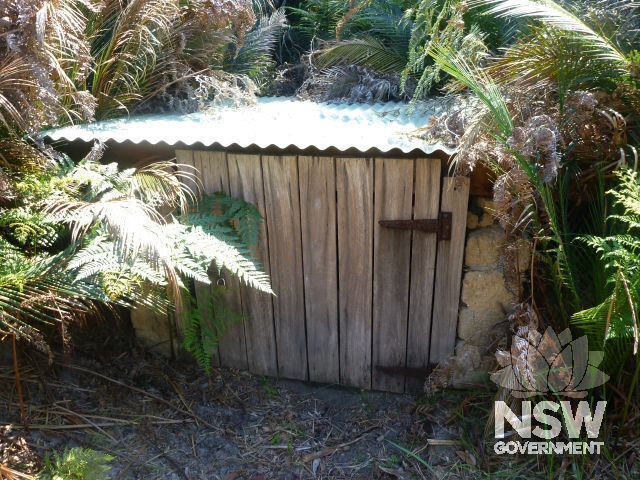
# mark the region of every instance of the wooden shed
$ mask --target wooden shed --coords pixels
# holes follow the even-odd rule
[[[98,139],[108,144],[113,157],[139,159],[152,154],[196,167],[207,193],[223,191],[254,203],[266,218],[257,255],[273,281],[274,297],[228,283],[225,302],[247,316],[247,320],[228,329],[214,357],[218,364],[265,375],[397,392],[414,389],[423,381],[425,368],[452,355],[456,337],[469,191],[469,179],[448,177],[447,158],[452,151],[441,145],[430,144],[412,134],[442,107],[436,102],[410,107],[404,104],[352,105],[319,104],[286,98],[266,98],[253,105],[207,113],[139,117],[64,128],[47,133],[51,140],[73,141],[76,147]],[[208,285],[196,285],[198,305],[204,305],[210,293]]]

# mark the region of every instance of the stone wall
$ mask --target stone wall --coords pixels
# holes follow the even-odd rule
[[[511,310],[516,299],[515,292],[510,291],[502,270],[501,252],[504,240],[503,228],[494,219],[492,201],[485,197],[471,197],[467,221],[467,234],[461,294],[461,304],[459,312],[456,350],[453,357],[439,366],[426,384],[428,389],[446,386],[462,387],[474,385],[486,380],[488,372],[494,368],[494,353],[498,345],[504,344],[507,336],[506,317]]]

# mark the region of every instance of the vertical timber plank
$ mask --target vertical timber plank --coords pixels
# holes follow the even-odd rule
[[[415,230],[413,234],[411,264],[411,278],[407,346],[407,368],[426,368],[429,363],[430,340],[436,259],[437,238],[435,234]],[[416,158],[414,218],[437,218],[440,210],[440,181],[441,163],[440,159]],[[424,379],[407,377],[405,387],[408,392],[422,392]]]
[[[251,372],[264,375],[277,376],[276,342],[273,321],[272,297],[262,292],[242,287],[241,294],[243,314],[248,317],[244,321],[248,367]],[[230,194],[254,204],[263,216],[265,216],[265,208],[262,173],[260,155],[232,154],[228,153],[227,157],[229,172],[229,180]],[[254,256],[260,261],[265,272],[269,273],[269,263],[267,230],[264,223],[260,233],[260,240]]]
[[[229,177],[226,156],[225,152],[205,151],[195,151],[194,159],[201,173],[204,192],[209,195],[218,192],[229,193]],[[235,323],[227,328],[221,337],[218,347],[221,365],[241,369],[247,369],[247,361],[244,328],[243,323]],[[228,274],[225,277],[226,288],[222,300],[227,308],[238,313],[242,311],[239,288],[239,283],[236,278]],[[214,285],[206,285],[196,282],[196,291],[199,307],[201,303],[207,311],[202,312],[204,322],[214,322],[218,319],[212,318],[213,310],[211,303]],[[218,277],[214,277],[211,282],[216,283]]]
[[[302,255],[300,216],[300,204],[298,183],[297,156],[262,156],[262,163],[269,248],[270,265],[273,265],[271,276],[272,287],[277,296],[273,298],[279,373],[282,377],[306,380],[308,375]]]
[[[340,360],[341,384],[371,389],[372,292],[373,249],[373,160],[358,158],[336,158],[336,184],[337,188],[339,284]]]
[[[413,160],[375,158],[375,196],[374,241],[373,308],[373,360],[372,389],[399,392],[404,392],[404,378],[400,375],[390,374],[377,370],[375,366],[394,367],[404,367],[406,360],[406,349],[411,253],[411,231],[384,228],[377,224],[379,220],[411,219],[412,207],[414,164]]]
[[[201,155],[202,152],[196,152],[189,150],[176,150],[176,162],[179,166],[178,168],[182,170],[188,175],[183,181],[188,188],[197,195],[202,192],[203,186],[205,182],[205,175]],[[194,285],[194,292],[197,304],[197,308],[199,312],[203,322],[211,321],[211,317],[212,313],[209,286],[195,280]],[[212,354],[212,363],[215,367],[220,365],[219,352],[217,348]],[[191,308],[191,305],[184,305],[184,308]],[[179,325],[178,329],[182,330],[182,325]]]
[[[438,244],[433,316],[430,350],[430,363],[437,363],[445,360],[452,355],[455,347],[464,249],[469,190],[469,179],[464,177],[445,177],[443,181],[441,210],[452,212],[452,231],[451,240],[440,240]]]
[[[183,180],[184,184],[195,193],[199,191],[197,183],[190,177],[196,173],[193,169],[188,167],[194,167],[194,160],[193,151],[187,150],[176,150],[176,162],[178,165],[178,170],[190,175]],[[181,167],[186,164],[187,168]]]
[[[304,271],[304,283],[309,371],[309,380],[324,383],[339,383],[338,285],[337,273],[335,161],[332,157],[300,156],[298,160],[299,164],[299,174],[302,244]]]

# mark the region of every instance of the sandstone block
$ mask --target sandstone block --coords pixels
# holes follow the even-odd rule
[[[504,236],[502,229],[496,225],[492,227],[476,230],[470,233],[467,238],[465,253],[465,265],[470,267],[483,266],[490,266],[498,264],[500,246]]]
[[[478,346],[486,346],[490,344],[494,338],[492,332],[496,325],[504,321],[505,317],[505,312],[500,309],[480,311],[474,311],[464,306],[460,311],[458,322],[458,336],[468,344]]]
[[[490,226],[494,224],[495,218],[493,214],[485,211],[482,215],[479,220],[478,226],[479,228],[486,227]]]
[[[501,272],[494,270],[488,271],[470,271],[465,274],[463,281],[461,300],[469,309],[477,312],[482,311],[498,311],[505,312],[509,310],[514,299],[505,286],[504,278]]]

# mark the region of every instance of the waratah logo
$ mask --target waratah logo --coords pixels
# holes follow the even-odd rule
[[[509,389],[514,397],[525,398],[537,395],[551,393],[577,398],[586,397],[586,390],[602,385],[609,379],[608,375],[596,368],[602,361],[604,353],[600,351],[589,351],[586,335],[573,340],[568,328],[558,335],[549,326],[543,335],[532,329],[524,335],[514,335],[510,352],[498,352],[498,361],[503,368],[490,376],[496,384]]]

